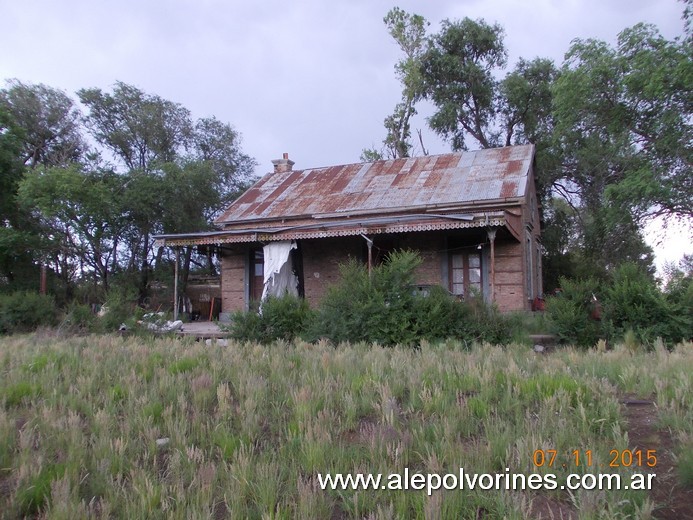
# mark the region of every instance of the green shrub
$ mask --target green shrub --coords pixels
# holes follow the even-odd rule
[[[584,347],[594,346],[603,333],[603,328],[601,322],[594,319],[592,315],[595,308],[594,298],[598,291],[599,283],[595,279],[577,280],[572,280],[565,278],[560,278],[561,291],[559,295],[546,298],[546,317],[550,331],[557,335],[561,342]]]
[[[281,297],[270,297],[262,303],[261,311],[239,311],[232,314],[229,329],[232,337],[240,341],[254,341],[262,343],[269,343],[279,339],[290,341],[304,332],[311,318],[311,312],[307,302],[304,299],[289,295]]]
[[[227,330],[233,338],[240,341],[259,342],[264,342],[264,326],[261,315],[254,309],[247,311],[237,311],[231,314],[230,325],[221,325],[222,330]]]
[[[469,308],[470,316],[466,326],[465,335],[461,336],[461,339],[470,338],[479,342],[486,342],[494,344],[506,344],[510,342],[513,333],[512,320],[510,316],[501,313],[495,305],[488,305],[480,298],[474,298],[465,303]]]
[[[693,274],[679,276],[669,284],[665,293],[665,298],[669,304],[672,312],[672,320],[670,323],[670,338],[672,342],[677,342],[693,339]]]
[[[426,296],[416,297],[414,305],[414,315],[420,318],[416,320],[417,326],[417,335],[430,341],[443,340],[450,338],[459,338],[465,335],[465,324],[471,320],[471,310],[469,306],[451,296],[449,292],[439,285],[430,288]]]
[[[173,374],[173,375],[187,372],[192,370],[197,367],[200,363],[200,359],[191,357],[184,357],[170,364],[168,368],[169,373]]]
[[[108,331],[117,331],[123,322],[133,327],[137,312],[142,313],[141,309],[137,305],[137,297],[134,292],[119,288],[114,288],[109,292],[105,303],[102,309],[103,313],[100,320],[100,325],[103,330]]]
[[[366,267],[354,260],[341,267],[341,279],[339,283],[329,288],[316,313],[306,339],[313,340],[323,337],[337,343],[345,341],[375,343],[386,345],[413,345],[423,340],[436,341],[454,338],[469,341],[486,341],[496,343],[506,343],[510,337],[509,321],[496,308],[486,305],[480,297],[471,298],[466,302],[460,302],[440,286],[431,287],[426,295],[419,295],[414,288],[414,272],[422,260],[417,253],[409,251],[399,251],[389,255],[386,263],[374,268],[370,276]]]
[[[615,335],[620,338],[624,337],[627,331],[631,331],[637,340],[649,344],[658,337],[671,341],[681,340],[677,335],[674,314],[671,307],[652,279],[635,264],[631,263],[625,263],[616,269],[613,276],[613,281],[605,292],[604,318],[608,321]]]
[[[26,381],[21,381],[7,387],[0,392],[0,400],[4,400],[6,408],[19,406],[25,398],[32,398],[40,393],[40,389],[41,388]]]
[[[327,338],[336,343],[345,341],[358,342],[375,342],[383,345],[412,344],[418,337],[415,313],[416,297],[412,290],[414,269],[422,262],[419,255],[410,251],[398,251],[390,254],[384,264],[374,267],[370,276],[366,267],[353,259],[340,267],[341,276],[340,282],[330,287],[322,300],[307,336],[308,339]]]
[[[64,326],[73,331],[78,332],[93,331],[96,324],[96,317],[89,305],[74,303],[68,307],[67,315],[63,323]]]
[[[56,318],[57,314],[54,300],[51,296],[28,292],[16,292],[0,296],[0,333],[28,332],[34,330],[40,326],[52,326],[56,324]]]

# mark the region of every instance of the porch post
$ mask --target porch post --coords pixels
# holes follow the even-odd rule
[[[495,302],[495,246],[496,228],[489,228],[487,232],[490,243],[490,283],[491,303]]]
[[[174,300],[173,321],[178,320],[178,315],[179,311],[178,304],[178,289],[179,267],[179,247],[174,248],[175,253],[174,255],[175,259],[174,264]]]
[[[362,234],[361,233],[361,237],[365,239],[367,243],[368,255],[368,269],[369,279],[371,278],[372,272],[372,252],[373,240],[368,238],[366,235]]]

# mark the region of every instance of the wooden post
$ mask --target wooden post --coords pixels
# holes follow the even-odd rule
[[[47,269],[45,263],[42,262],[40,266],[40,294],[44,295],[47,294]]]
[[[495,245],[496,229],[492,228],[487,230],[488,237],[490,242],[490,283],[491,303],[495,302]]]
[[[174,304],[173,319],[174,321],[178,320],[178,315],[179,311],[178,304],[178,295],[179,259],[179,248],[177,247],[175,248],[174,277]]]

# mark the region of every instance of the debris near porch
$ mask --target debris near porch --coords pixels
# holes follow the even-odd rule
[[[542,353],[547,352],[554,350],[558,340],[557,336],[550,334],[533,334],[528,336],[533,345],[533,350],[538,353]]]
[[[138,320],[137,324],[151,331],[158,333],[166,333],[178,331],[183,327],[183,322],[180,320],[171,321],[166,319],[166,314],[162,311],[157,313],[148,313],[144,315],[142,320]]]

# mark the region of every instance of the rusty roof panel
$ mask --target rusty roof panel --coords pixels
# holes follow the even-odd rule
[[[277,220],[334,213],[367,212],[377,213],[384,210],[403,207],[412,208],[443,204],[460,204],[524,196],[535,150],[531,144],[501,148],[414,158],[389,160],[267,174],[229,207],[216,222],[230,224],[236,221]]]

